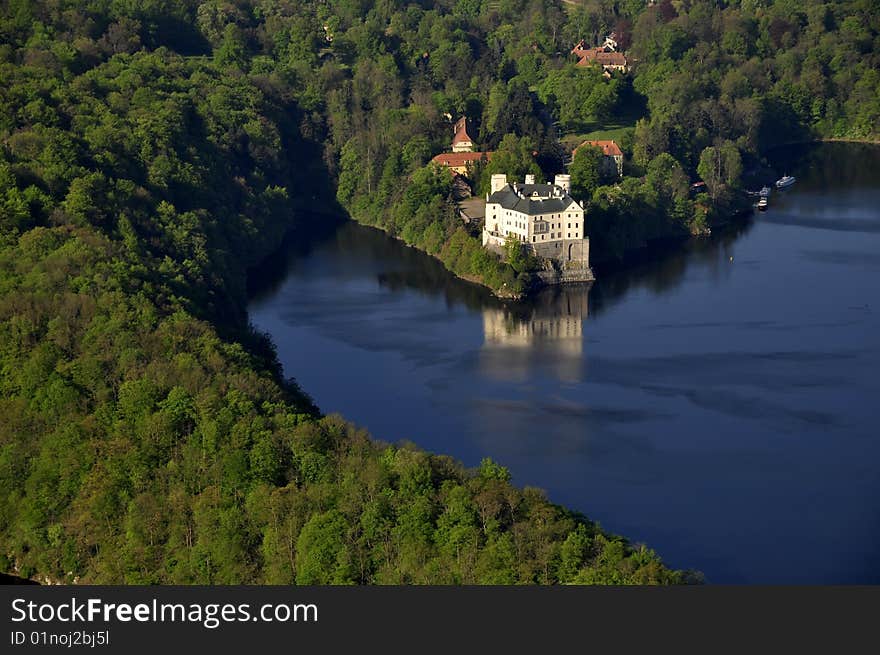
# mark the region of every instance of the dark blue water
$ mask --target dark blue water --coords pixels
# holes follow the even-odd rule
[[[253,325],[271,334],[287,374],[295,377],[325,412],[340,412],[385,441],[409,440],[428,450],[454,455],[472,466],[488,455],[512,469],[515,483],[543,487],[552,500],[580,510],[607,528],[653,548],[672,566],[702,570],[711,583],[880,583],[880,147],[828,145],[787,154],[798,184],[772,196],[769,210],[720,234],[625,271],[601,275],[593,286],[549,290],[528,303],[509,307],[446,274],[436,262],[373,231],[350,224],[306,247],[290,247],[280,271],[269,266],[249,309]]]

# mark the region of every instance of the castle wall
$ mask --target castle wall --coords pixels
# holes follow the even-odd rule
[[[565,239],[534,243],[522,243],[534,254],[542,258],[558,262],[564,268],[589,268],[589,238],[581,239]],[[482,245],[491,251],[503,256],[506,239],[484,229],[482,233]]]
[[[528,244],[536,255],[548,259],[554,260],[564,265],[571,263],[583,266],[589,266],[589,238],[581,239],[568,239],[558,240]]]

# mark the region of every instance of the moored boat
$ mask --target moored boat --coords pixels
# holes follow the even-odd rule
[[[759,210],[766,210],[768,206],[768,202],[767,197],[762,196],[759,200],[756,205]]]
[[[786,175],[776,181],[776,187],[780,189],[787,187],[791,185],[795,182],[796,178],[793,176]]]

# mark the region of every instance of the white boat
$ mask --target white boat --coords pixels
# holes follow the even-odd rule
[[[767,186],[765,186],[760,190],[758,195],[763,198],[766,198],[770,196],[771,192],[771,188]]]
[[[793,184],[797,179],[793,176],[786,175],[776,181],[776,187],[780,189],[787,187]]]
[[[758,202],[756,207],[760,210],[765,210],[768,206],[768,201],[766,197],[761,197]]]

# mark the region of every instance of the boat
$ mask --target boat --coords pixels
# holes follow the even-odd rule
[[[756,205],[759,210],[766,210],[768,206],[768,201],[766,197],[761,197]]]
[[[759,191],[758,195],[763,198],[765,198],[769,197],[771,192],[771,188],[767,186],[765,186]]]
[[[793,176],[786,175],[776,181],[776,187],[780,189],[790,186],[794,183],[796,178]]]

